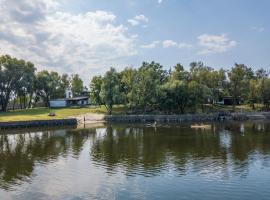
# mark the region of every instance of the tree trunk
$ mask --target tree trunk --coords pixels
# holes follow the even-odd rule
[[[235,112],[236,104],[236,97],[234,95],[233,100],[233,112]]]
[[[108,106],[109,111],[108,109],[109,115],[113,114],[112,113],[112,110],[113,106],[114,105],[110,104]]]
[[[24,105],[24,109],[26,109],[26,95],[24,93],[23,101]]]
[[[252,103],[252,110],[255,110],[255,104],[253,100]]]
[[[31,93],[29,97],[28,108],[31,108],[32,104],[32,102],[33,94]]]
[[[202,113],[204,113],[204,105],[202,103],[201,106]]]
[[[13,101],[13,110],[15,110],[16,97]]]
[[[2,109],[5,113],[7,110],[8,104],[10,97],[10,91],[7,91],[7,93],[5,97],[6,98],[2,98]]]
[[[20,105],[20,109],[22,109],[22,100],[20,95],[19,99]]]

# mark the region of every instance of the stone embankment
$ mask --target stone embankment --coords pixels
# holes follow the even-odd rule
[[[113,115],[93,114],[91,113],[83,115],[70,117],[69,119],[42,120],[28,121],[6,122],[0,122],[0,129],[7,129],[41,127],[66,126],[75,126],[83,124],[110,123],[179,123],[183,123],[187,122],[192,123],[208,122],[229,121],[235,121],[258,120],[270,120],[270,112],[246,112],[244,113],[223,113],[201,114],[195,114],[173,115]]]
[[[175,123],[192,122],[196,123],[197,122],[207,122],[228,121],[232,120],[235,121],[258,120],[265,120],[270,119],[270,112],[248,112],[244,113],[224,113],[202,114],[195,114],[173,115],[127,115],[111,116],[107,116],[105,117],[105,121],[111,123],[154,123],[152,122],[161,123]]]
[[[0,130],[3,129],[14,129],[27,128],[40,127],[44,127],[63,126],[75,126],[77,125],[77,121],[75,118],[72,118],[68,119],[63,119],[47,120],[43,120],[25,121],[7,122],[0,122]]]

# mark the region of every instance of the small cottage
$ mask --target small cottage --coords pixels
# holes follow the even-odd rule
[[[66,98],[64,98],[54,99],[50,100],[50,107],[55,108],[67,107],[72,106],[84,106],[89,104],[89,96],[85,96],[73,97],[71,90],[67,90],[66,93]]]

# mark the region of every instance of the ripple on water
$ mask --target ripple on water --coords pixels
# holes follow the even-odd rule
[[[1,199],[79,199],[208,199],[270,199],[270,142],[270,129],[261,134],[254,134],[252,126],[245,127],[245,137],[240,136],[234,130],[239,130],[238,124],[236,128],[224,133],[195,131],[188,128],[174,127],[159,127],[155,129],[142,127],[130,128],[126,126],[111,126],[102,129],[102,136],[100,130],[92,129],[78,130],[74,133],[64,130],[58,131],[56,135],[39,132],[37,138],[34,133],[25,140],[23,135],[5,138],[0,136],[0,195]]]

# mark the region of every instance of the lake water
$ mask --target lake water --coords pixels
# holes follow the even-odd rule
[[[14,199],[31,200],[40,200],[63,199],[67,200],[92,199],[203,199],[209,200],[226,199],[270,199],[270,123],[266,122],[215,124],[209,130],[191,129],[188,125],[178,126],[161,125],[156,127],[144,125],[122,125],[102,126],[84,129],[67,129],[36,131],[25,131],[5,133],[1,132],[0,137],[0,200]]]

